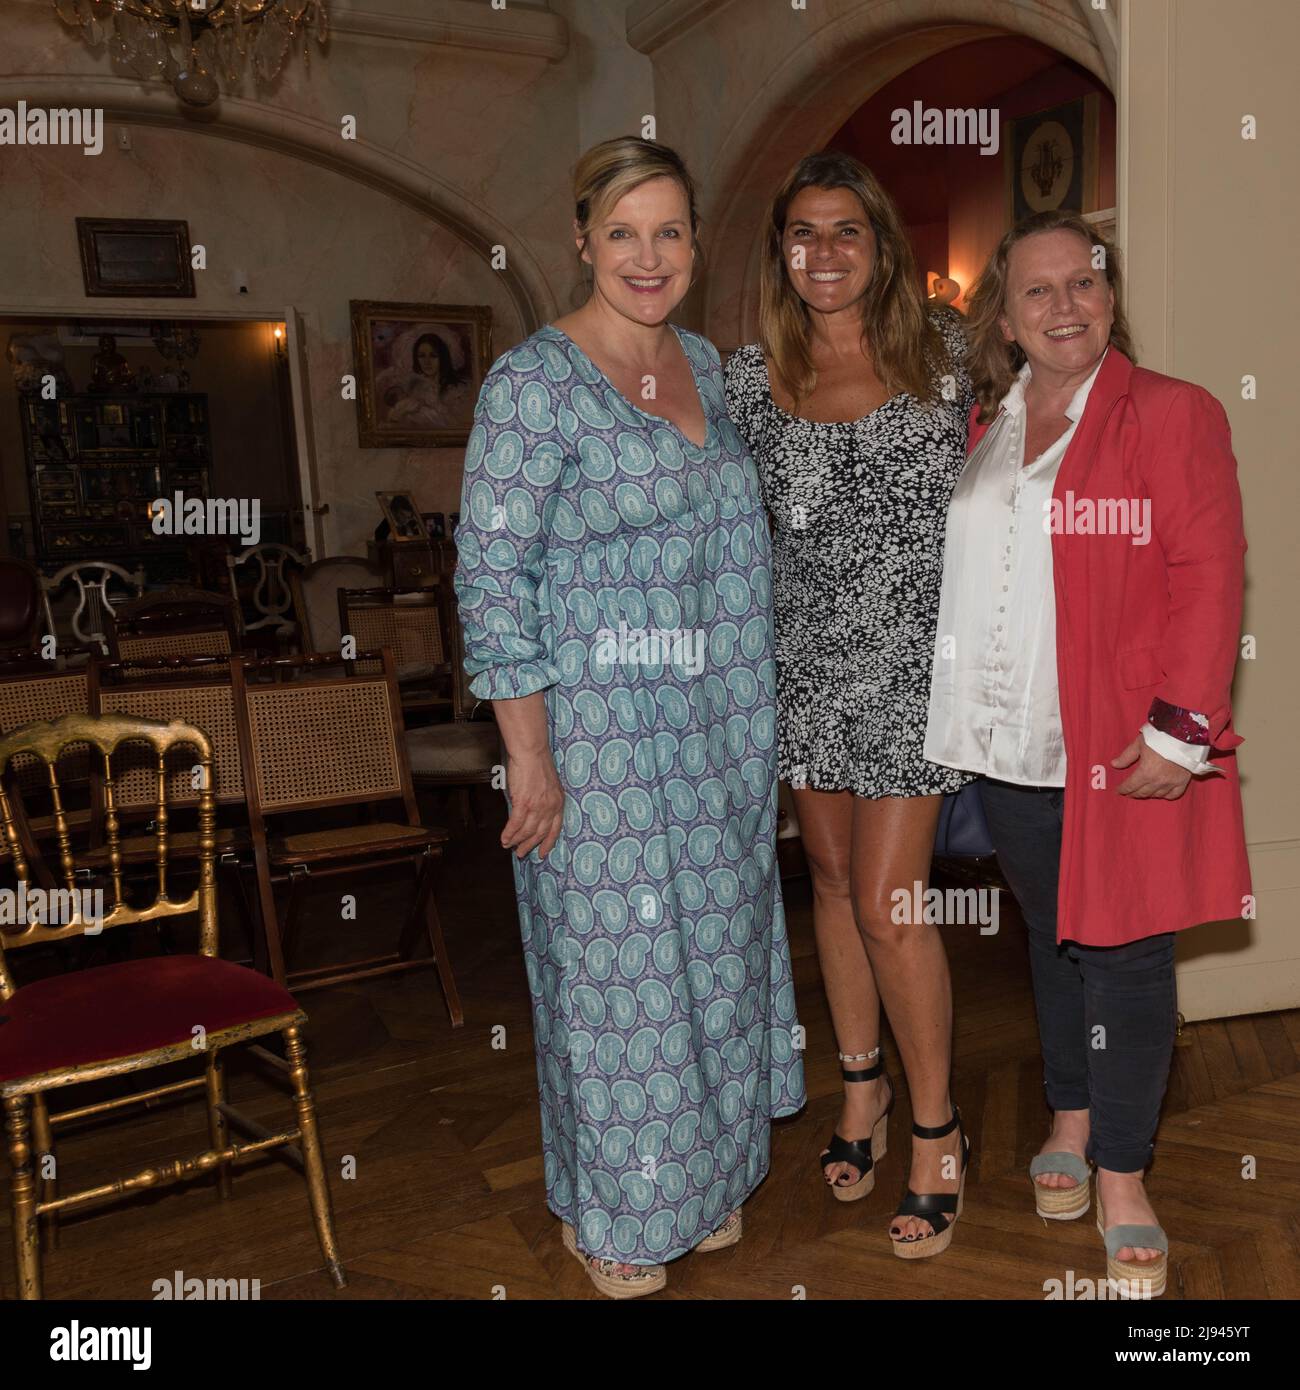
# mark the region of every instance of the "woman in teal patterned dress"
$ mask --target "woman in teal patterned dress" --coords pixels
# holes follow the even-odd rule
[[[456,585],[473,693],[493,702],[507,750],[508,825],[535,1032],[548,1206],[564,1223],[564,1240],[605,1294],[629,1298],[664,1287],[666,1261],[740,1239],[742,1205],[768,1171],[771,1118],[796,1113],[805,1097],[775,844],[777,798],[769,543],[754,464],[726,412],[718,354],[706,340],[666,322],[691,283],[696,221],[693,185],[678,156],[661,145],[628,136],[593,148],[575,170],[575,239],[594,280],[588,303],[500,357],[485,380],[466,454]]]

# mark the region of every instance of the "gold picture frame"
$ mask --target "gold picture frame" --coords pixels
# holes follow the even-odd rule
[[[491,359],[491,309],[487,306],[451,305],[350,300],[357,393],[359,447],[460,447],[467,442],[477,397]]]

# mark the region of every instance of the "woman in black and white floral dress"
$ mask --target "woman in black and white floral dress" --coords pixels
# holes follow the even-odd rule
[[[762,268],[761,343],[739,348],[725,368],[729,411],[754,455],[773,523],[773,589],[778,677],[779,773],[792,790],[813,882],[815,932],[846,1085],[841,1121],[821,1161],[835,1197],[851,1201],[870,1192],[894,1094],[879,1057],[880,1004],[887,1012],[909,1081],[914,1123],[911,1190],[891,1225],[895,1253],[911,1259],[938,1253],[950,1242],[969,1147],[949,1095],[951,996],[946,958],[937,929],[898,911],[927,881],[941,794],[961,787],[968,775],[927,762],[922,755],[937,618],[946,508],[963,464],[972,391],[963,365],[964,343],[956,314],[927,311],[897,210],[871,174],[848,156],[824,153],[801,161],[773,202]]]

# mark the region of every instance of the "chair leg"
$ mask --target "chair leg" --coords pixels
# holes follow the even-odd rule
[[[462,1027],[464,1020],[458,991],[442,934],[440,920],[433,891],[434,855],[428,852],[422,856],[421,867],[418,872],[416,894],[408,922],[399,943],[399,951],[403,958],[409,958],[421,912],[425,915],[425,928],[453,1027]]]
[[[336,1287],[344,1288],[347,1282],[336,1243],[328,1182],[312,1096],[310,1092],[304,1046],[299,1027],[292,1026],[282,1030],[289,1067],[306,1174],[310,1204],[319,1244],[330,1276]]]
[[[212,1148],[219,1151],[224,1150],[229,1142],[229,1126],[225,1115],[219,1107],[225,1103],[224,1059],[218,1051],[209,1054],[206,1071],[206,1093],[209,1141]],[[220,1200],[228,1200],[232,1195],[232,1165],[226,1161],[218,1164],[218,1179],[217,1190]]]
[[[257,880],[259,913],[261,922],[261,932],[271,976],[281,986],[286,985],[286,976],[279,918],[277,913],[269,865],[264,848],[260,844],[255,847],[255,869]]]
[[[19,1299],[36,1300],[41,1298],[41,1277],[39,1240],[37,1228],[35,1181],[29,1126],[30,1101],[27,1096],[5,1097],[6,1129],[12,1171],[11,1188],[13,1228]]]
[[[57,1162],[54,1155],[52,1129],[45,1097],[38,1092],[33,1098],[33,1121],[32,1126],[37,1174],[42,1202],[56,1200],[58,1187]],[[57,1212],[49,1212],[39,1221],[44,1249],[47,1253],[58,1248],[59,1229]]]
[[[287,961],[294,958],[297,941],[301,925],[302,914],[294,912],[299,893],[299,884],[307,876],[290,868],[287,887],[280,916],[282,950],[287,970]]]

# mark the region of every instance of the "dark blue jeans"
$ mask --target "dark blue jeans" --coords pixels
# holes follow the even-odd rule
[[[1170,1067],[1176,1022],[1173,933],[1162,933],[1116,947],[1090,947],[1068,940],[1057,946],[1057,895],[1064,798],[1063,789],[1018,786],[985,778],[978,783],[998,861],[1026,922],[1047,1103],[1052,1110],[1089,1109],[1091,1132],[1087,1155],[1099,1166],[1117,1172],[1141,1171],[1148,1165]]]

